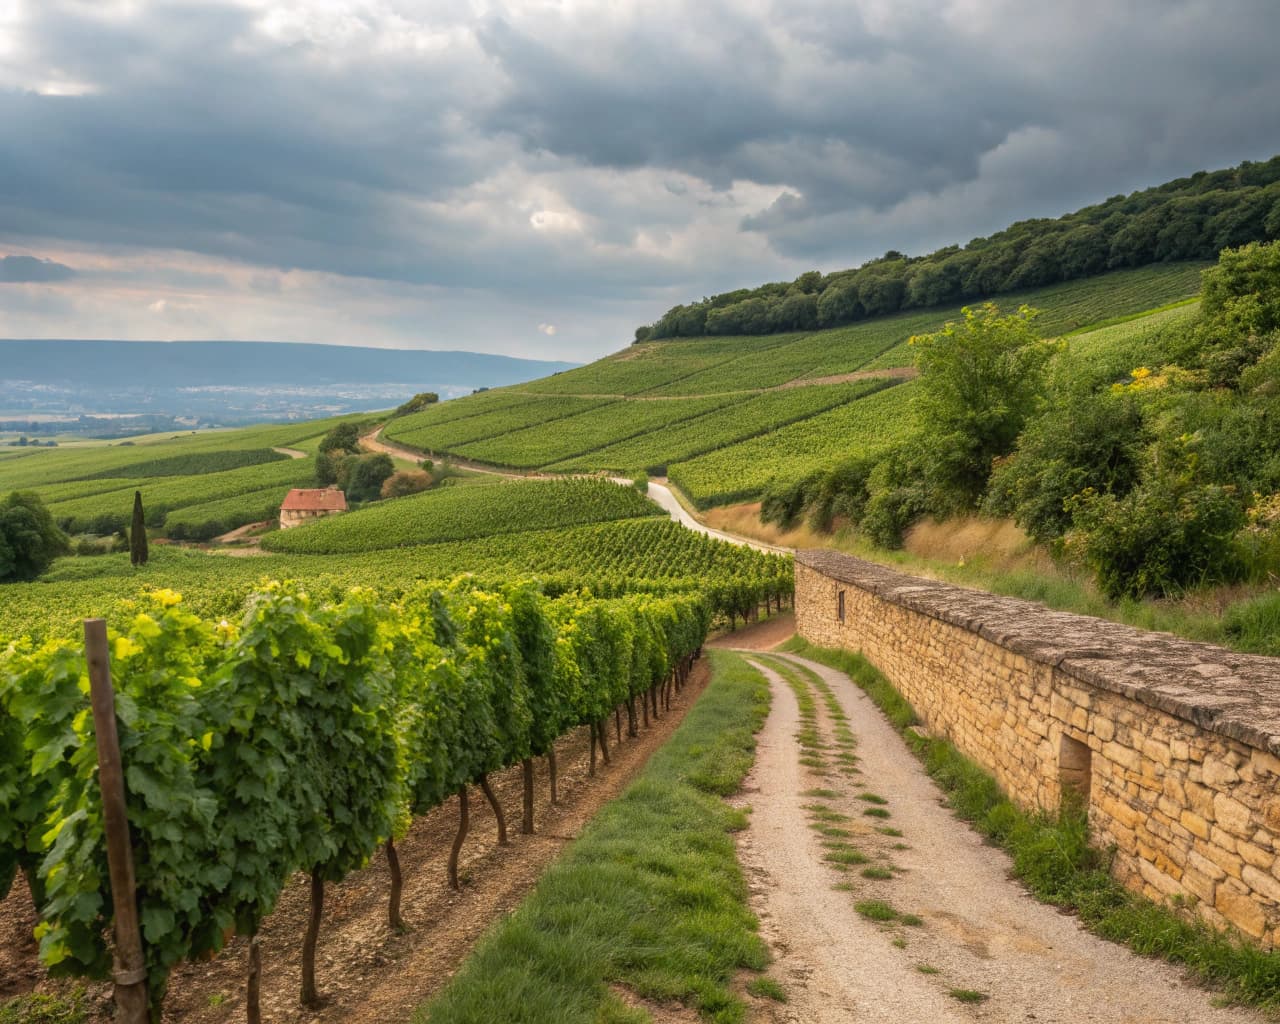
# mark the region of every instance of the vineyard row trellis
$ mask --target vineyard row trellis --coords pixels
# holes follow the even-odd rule
[[[750,617],[761,602],[782,604],[777,579],[759,579],[748,595],[741,580],[702,592],[596,594],[526,581],[495,587],[466,577],[445,585],[424,583],[391,599],[357,588],[339,600],[317,601],[296,584],[270,583],[250,598],[242,623],[203,619],[185,609],[178,594],[161,590],[142,599],[133,619],[107,642],[122,774],[122,794],[135,875],[133,886],[143,967],[120,962],[119,919],[111,907],[120,884],[108,859],[108,829],[97,761],[101,752],[90,696],[91,659],[77,643],[13,641],[0,650],[0,899],[21,869],[39,912],[40,955],[52,973],[100,978],[113,975],[108,930],[117,927],[115,980],[125,1008],[131,984],[151,1019],[158,1021],[171,969],[181,961],[216,954],[233,933],[249,937],[248,1020],[257,1021],[258,929],[293,871],[311,874],[312,911],[303,952],[302,1002],[317,1002],[314,959],[326,883],[340,880],[384,848],[391,871],[390,923],[399,928],[400,872],[394,844],[413,819],[458,794],[461,820],[447,870],[456,888],[457,860],[468,825],[468,785],[478,785],[494,806],[503,845],[506,821],[488,783],[488,773],[520,763],[524,780],[523,831],[533,830],[533,757],[547,757],[553,801],[556,797],[555,741],[577,726],[589,727],[592,759],[609,759],[606,723],[612,714],[616,737],[659,714],[685,680],[716,612]]]

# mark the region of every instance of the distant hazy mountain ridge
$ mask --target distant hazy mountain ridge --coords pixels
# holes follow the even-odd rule
[[[0,340],[0,420],[47,416],[147,414],[192,417],[208,421],[231,422],[311,416],[394,406],[422,390],[436,391],[443,398],[467,394],[476,389],[514,384],[571,368],[576,364],[458,351],[424,351],[267,342],[215,341],[177,342],[135,342],[104,340]]]

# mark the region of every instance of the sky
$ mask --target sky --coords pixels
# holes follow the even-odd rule
[[[729,289],[857,265],[892,248],[915,254],[1192,173],[1280,153],[1280,4],[1273,0],[936,0],[544,0],[507,4],[465,0],[260,0],[189,2],[138,0],[5,0],[0,5],[0,337],[252,339],[478,351],[584,361],[618,349],[672,305]]]

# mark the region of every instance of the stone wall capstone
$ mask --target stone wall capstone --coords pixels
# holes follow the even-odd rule
[[[797,552],[795,613],[800,634],[815,644],[861,651],[919,711],[927,729],[944,737],[994,775],[1007,794],[1026,809],[1056,810],[1067,788],[1086,799],[1095,840],[1116,850],[1113,870],[1126,885],[1154,899],[1183,898],[1215,926],[1231,925],[1267,945],[1280,939],[1280,659],[1254,656],[909,575],[829,550]]]

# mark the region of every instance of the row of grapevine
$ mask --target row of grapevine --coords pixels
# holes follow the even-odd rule
[[[599,470],[632,473],[640,470],[663,476],[668,466],[772,431],[873,393],[887,385],[890,381],[873,379],[852,383],[798,387],[739,395],[732,405],[691,419],[669,425],[549,466],[547,470],[555,472],[577,472]]]
[[[206,617],[236,617],[263,577],[299,580],[314,594],[340,593],[350,586],[369,585],[388,595],[415,586],[419,580],[446,578],[468,571],[484,578],[503,578],[513,573],[568,580],[575,586],[600,584],[612,596],[621,585],[671,587],[677,579],[715,594],[709,587],[726,579],[756,581],[759,600],[790,593],[792,570],[790,558],[766,554],[697,534],[663,517],[651,516],[567,528],[502,534],[479,538],[341,556],[277,554],[258,558],[225,558],[168,546],[156,547],[146,568],[134,569],[126,554],[60,561],[42,583],[7,584],[0,607],[0,648],[6,639],[26,635],[39,640],[77,635],[83,617],[132,615],[131,604],[146,585],[163,586],[183,592],[191,609]],[[713,603],[714,610],[728,619],[730,609]]]
[[[758,498],[774,481],[798,480],[815,470],[861,455],[871,456],[884,451],[907,436],[914,427],[911,400],[915,385],[909,381],[763,435],[669,467],[668,478],[701,508]]]
[[[149,1003],[157,1020],[170,971],[179,961],[217,953],[232,933],[253,937],[293,871],[312,875],[312,919],[304,950],[302,1001],[315,1002],[314,955],[325,885],[362,866],[385,844],[390,860],[409,819],[458,794],[465,818],[467,786],[487,787],[488,772],[525,762],[527,831],[532,829],[532,757],[553,754],[556,738],[587,724],[607,757],[603,720],[625,707],[634,732],[637,699],[657,714],[663,692],[681,680],[700,648],[710,621],[708,602],[697,592],[599,599],[577,590],[553,596],[530,582],[483,590],[465,577],[447,585],[424,584],[390,602],[359,588],[332,602],[315,600],[295,584],[270,584],[252,597],[242,623],[215,622],[187,612],[176,593],[157,591],[124,629],[110,637],[111,665]],[[63,640],[39,646],[16,641],[0,652],[0,899],[23,870],[39,911],[41,956],[52,972],[101,978],[110,972],[112,906],[85,657],[77,644]]]
[[[567,479],[502,482],[482,486],[459,486],[437,489],[372,506],[309,524],[306,528],[274,533],[263,539],[263,550],[308,554],[352,553],[631,518],[663,515],[662,510],[634,489],[597,479]]]
[[[651,400],[618,400],[589,411],[452,448],[459,455],[489,463],[523,469],[539,467],[594,451],[607,445],[686,421],[727,405],[735,399],[731,394],[712,397]],[[544,402],[563,401],[555,398],[539,398]]]

